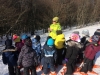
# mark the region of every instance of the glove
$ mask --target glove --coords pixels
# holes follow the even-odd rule
[[[20,69],[22,67],[20,66],[16,66]]]
[[[69,59],[65,58],[65,61],[68,62],[68,60]]]

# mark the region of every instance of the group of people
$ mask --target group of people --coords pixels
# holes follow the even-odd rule
[[[43,75],[48,75],[50,68],[50,74],[53,75],[57,75],[55,68],[59,67],[58,66],[63,64],[62,61],[64,60],[66,63],[67,70],[65,74],[66,75],[72,75],[75,70],[75,65],[78,63],[83,62],[84,67],[83,65],[81,68],[80,73],[86,75],[87,75],[87,72],[92,72],[93,62],[94,59],[97,52],[100,51],[100,29],[97,29],[95,33],[94,33],[92,37],[89,36],[89,30],[83,30],[82,33],[83,36],[81,37],[79,33],[79,31],[75,31],[69,36],[69,40],[67,40],[66,41],[65,36],[62,31],[61,26],[59,22],[59,18],[58,17],[54,17],[52,21],[54,21],[53,22],[48,29],[49,35],[46,40],[44,45],[42,49],[40,39],[42,38],[38,35],[35,35],[31,37],[30,37],[25,34],[20,37],[16,34],[14,34],[12,38],[12,39],[11,39],[7,39],[5,42],[5,48],[2,52],[2,56],[3,62],[4,64],[8,64],[9,75],[21,75],[20,70],[23,66],[24,69],[23,74],[26,75],[30,75],[31,72],[31,75],[37,75],[36,71],[36,67],[41,65],[43,68],[42,67],[43,73]],[[14,43],[15,41],[15,46],[13,46],[12,41],[13,38]]]

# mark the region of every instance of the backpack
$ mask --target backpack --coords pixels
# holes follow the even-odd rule
[[[99,49],[99,47],[94,47],[93,44],[88,45],[85,49],[85,53],[84,51],[85,57],[87,57],[89,59],[93,60],[95,56]]]

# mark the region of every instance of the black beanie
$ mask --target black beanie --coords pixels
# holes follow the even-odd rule
[[[94,35],[96,35],[100,36],[100,29],[97,29],[94,33]]]
[[[40,41],[40,36],[38,35],[34,35],[34,38],[38,41]]]
[[[62,30],[58,30],[56,31],[57,35],[62,34]]]

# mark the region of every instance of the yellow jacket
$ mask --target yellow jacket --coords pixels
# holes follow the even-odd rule
[[[50,36],[54,39],[55,39],[57,35],[56,31],[59,30],[61,30],[61,25],[58,23],[54,24],[52,24],[50,25],[50,29],[51,29],[53,30],[49,33],[49,37]]]
[[[64,48],[65,37],[64,34],[60,34],[59,36],[58,34],[55,40],[55,47],[58,49]]]

